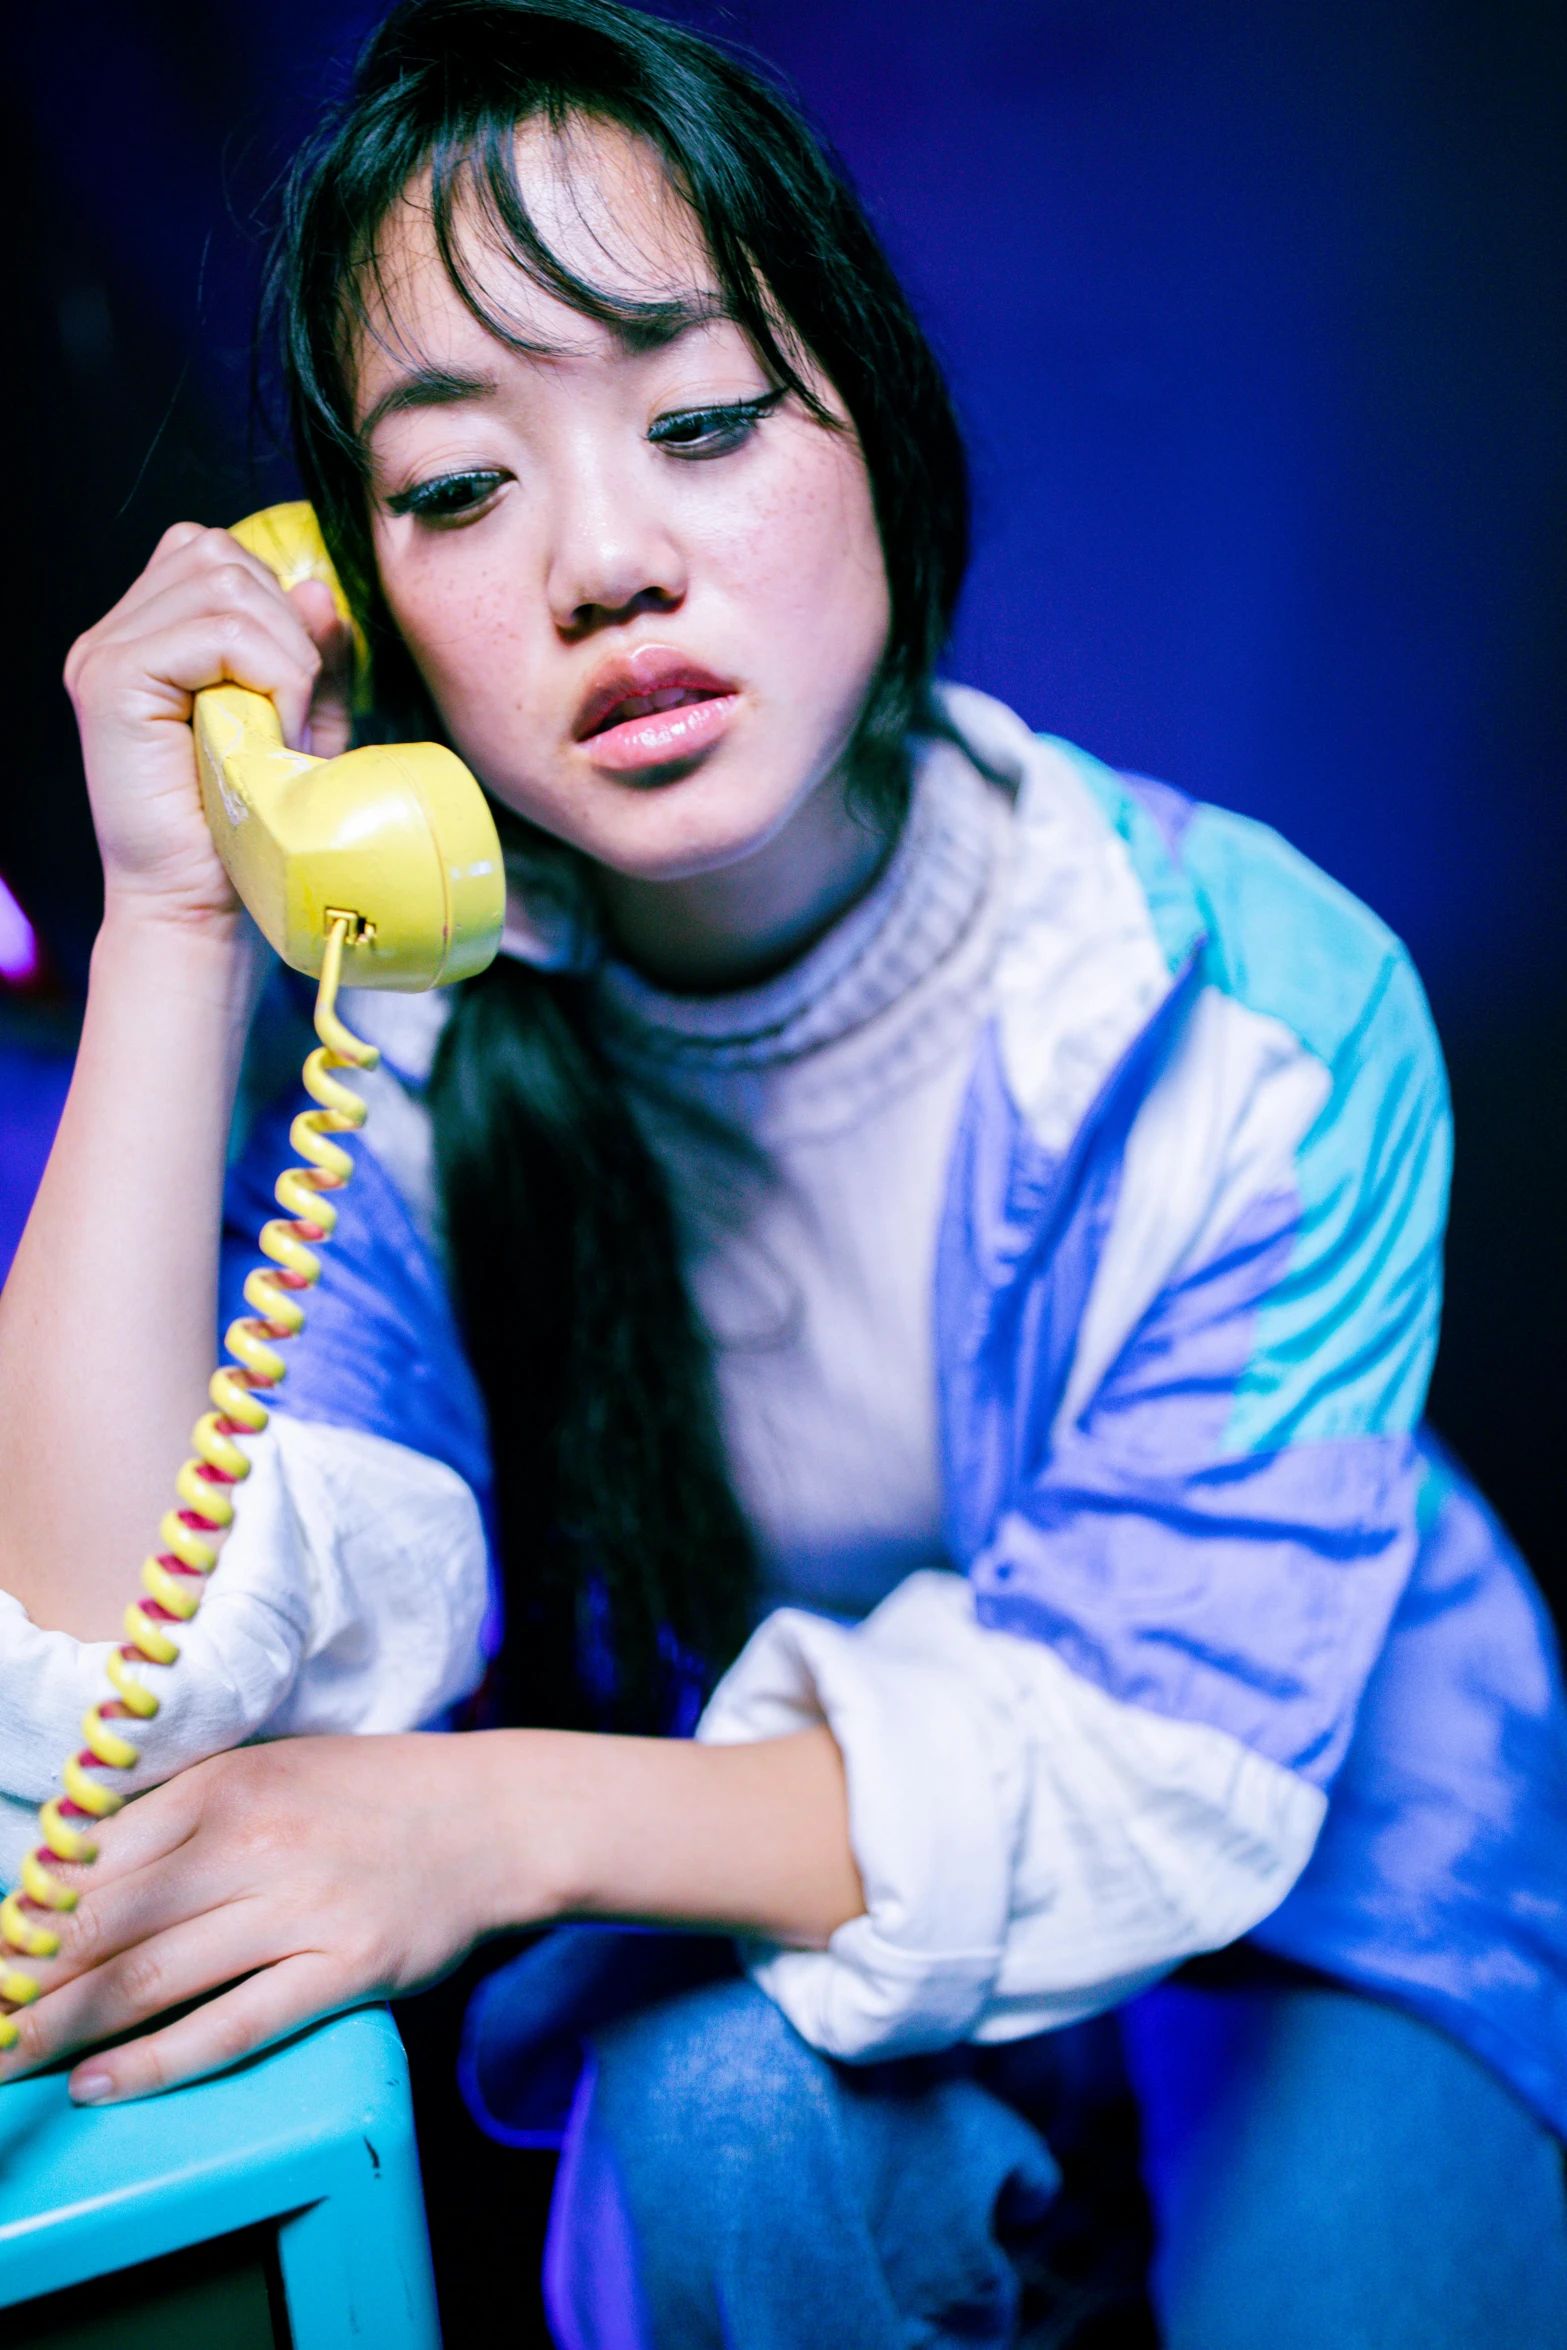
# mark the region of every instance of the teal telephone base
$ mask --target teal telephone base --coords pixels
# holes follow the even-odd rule
[[[143,2102],[97,2109],[72,2106],[63,2070],[0,2087],[0,2338],[9,2350],[144,2350],[339,2350],[357,2341],[370,2350],[439,2350],[440,2337],[420,2183],[406,2060],[389,2012],[370,2007],[336,2018],[225,2074]]]

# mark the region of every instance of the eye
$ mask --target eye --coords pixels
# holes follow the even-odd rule
[[[508,476],[497,470],[483,469],[443,475],[387,498],[388,511],[400,515],[410,514],[422,522],[437,525],[470,519],[485,507]]]
[[[649,429],[648,440],[676,456],[706,458],[724,455],[740,447],[752,435],[759,423],[779,405],[787,394],[784,386],[743,401],[672,411],[657,418]]]

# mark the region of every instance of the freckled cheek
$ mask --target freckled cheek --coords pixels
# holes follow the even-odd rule
[[[715,584],[763,637],[769,665],[828,659],[856,670],[880,651],[890,614],[884,564],[868,491],[856,461],[846,462],[833,451],[833,461],[797,468],[746,501],[706,536],[705,557]]]
[[[516,609],[516,599],[480,585],[467,589],[445,586],[388,598],[401,634],[455,737],[479,748],[501,729],[510,733],[519,717],[531,714],[540,692],[542,669],[531,616]]]

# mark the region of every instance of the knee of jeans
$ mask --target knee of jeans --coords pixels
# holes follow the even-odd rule
[[[808,2119],[819,2119],[830,2095],[824,2060],[800,2039],[771,2000],[746,1980],[712,1985],[629,2015],[591,2037],[597,2069],[593,2114],[624,2170],[635,2171],[653,2153],[662,2167],[708,2178],[730,2149],[743,2149],[749,2165],[760,2148],[782,2147]]]
[[[790,2151],[828,2100],[821,2064],[762,1993],[746,1982],[727,1982],[662,2001],[593,2032],[588,2039],[590,2059],[569,2127],[552,2209],[545,2265],[545,2289],[554,2340],[571,2350],[639,2350],[654,2337],[648,2307],[659,2311],[658,2337],[706,2344],[724,2338],[714,2295],[714,2270],[758,2195],[770,2209],[787,2193]]]

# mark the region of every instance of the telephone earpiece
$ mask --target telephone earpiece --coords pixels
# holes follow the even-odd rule
[[[334,923],[344,922],[343,984],[416,991],[471,976],[494,959],[503,927],[505,888],[501,849],[493,820],[477,782],[451,751],[434,743],[369,745],[327,762],[287,748],[270,698],[226,684],[197,694],[193,719],[204,808],[216,845],[237,891],[270,944],[295,970],[317,977]],[[289,588],[310,578],[322,580],[354,630],[361,662],[365,651],[310,505],[298,501],[272,507],[235,524],[231,533]]]

